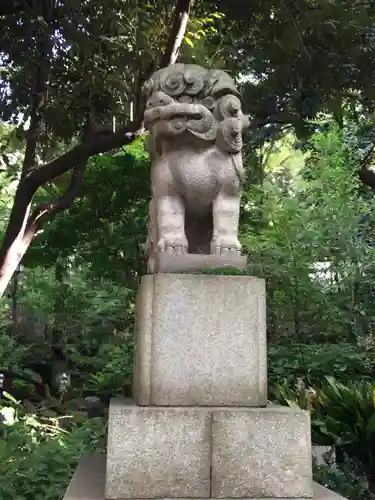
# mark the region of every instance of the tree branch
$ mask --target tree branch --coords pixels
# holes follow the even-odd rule
[[[37,147],[40,138],[42,119],[42,109],[44,105],[47,91],[47,82],[51,64],[50,58],[52,47],[51,40],[49,34],[44,27],[42,28],[36,24],[36,29],[31,31],[30,42],[35,35],[37,39],[36,46],[36,50],[39,57],[36,66],[32,102],[30,116],[30,123],[27,135],[26,147],[22,169],[21,179],[34,167]],[[49,0],[42,0],[35,14],[47,19],[48,8],[47,4]]]
[[[33,197],[38,189],[47,182],[52,180],[62,175],[78,165],[86,165],[89,158],[99,153],[107,152],[113,149],[117,149],[132,142],[141,132],[141,121],[139,120],[116,132],[102,136],[98,136],[95,134],[88,134],[88,138],[82,143],[58,158],[28,173],[24,179],[20,181],[15,197],[11,214],[0,252],[0,262],[2,262],[8,247],[20,234],[29,224],[23,228],[25,219],[28,214],[28,209]],[[0,266],[0,282],[2,275]]]
[[[74,166],[87,160],[91,157],[100,153],[105,153],[128,144],[141,135],[143,131],[142,126],[143,117],[141,116],[134,121],[123,127],[114,133],[95,134],[89,134],[89,138],[84,141],[63,155],[31,172],[25,179],[25,184],[29,190],[35,193],[38,188],[47,182],[67,172]]]
[[[29,129],[27,133],[26,147],[22,166],[20,183],[17,188],[15,197],[9,221],[0,250],[0,262],[2,263],[6,256],[7,251],[14,243],[17,238],[22,239],[27,223],[27,219],[30,211],[32,196],[24,198],[20,204],[16,204],[22,199],[22,193],[23,181],[35,165],[36,151],[40,137],[42,118],[42,108],[44,104],[47,90],[47,82],[50,65],[51,40],[47,31],[36,24],[30,34],[30,43],[35,37],[36,41],[36,51],[38,55],[32,92]],[[49,0],[41,0],[36,6],[35,15],[40,15],[48,20],[49,8]],[[0,281],[2,276],[2,272],[0,267]]]
[[[139,108],[137,118],[115,132],[111,132],[109,127],[97,126],[89,122],[81,143],[63,155],[37,168],[31,168],[35,160],[35,152],[39,138],[38,129],[40,121],[40,108],[43,103],[45,78],[46,74],[42,66],[38,66],[36,74],[36,84],[32,110],[32,117],[21,179],[16,192],[11,213],[5,235],[0,250],[0,296],[2,295],[18,264],[27,250],[33,238],[46,220],[50,219],[58,212],[68,208],[79,193],[83,182],[83,177],[89,158],[100,153],[105,153],[129,144],[143,133],[143,126],[144,102]],[[174,63],[177,59],[180,47],[182,43],[188,21],[189,11],[192,0],[177,0],[171,31],[161,63],[162,67]],[[41,186],[69,171],[73,170],[71,184],[65,193],[54,201],[41,205],[29,216],[29,211],[33,197]]]
[[[186,30],[189,17],[190,8],[193,0],[178,0],[176,6],[172,26],[169,37],[167,42],[166,49],[161,60],[160,66],[165,67],[175,63],[178,57],[179,53]]]
[[[58,212],[69,208],[74,200],[80,193],[83,186],[84,174],[87,165],[87,161],[74,167],[70,184],[65,193],[52,202],[42,204],[35,210],[29,219],[25,232],[24,237],[29,238],[30,242],[43,224],[48,220],[55,216]]]

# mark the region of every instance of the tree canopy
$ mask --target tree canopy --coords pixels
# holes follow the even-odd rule
[[[177,60],[228,69],[239,81],[245,110],[251,114],[252,124],[247,138],[248,154],[292,129],[303,145],[313,132],[327,125],[331,117],[342,128],[346,119],[356,123],[363,153],[358,159],[358,173],[365,184],[375,188],[375,177],[371,169],[373,134],[372,120],[373,106],[374,41],[372,31],[375,9],[371,2],[328,0],[317,3],[311,0],[304,0],[296,4],[287,0],[256,1],[244,6],[239,0],[178,0],[173,4],[164,0],[109,0],[105,5],[99,0],[80,2],[76,0],[9,0],[2,3],[0,14],[1,39],[0,44],[0,118],[11,130],[9,139],[2,148],[2,163],[5,173],[19,179],[12,210],[0,251],[0,290],[4,290],[14,270],[36,234],[57,212],[67,209],[81,192],[89,158],[123,147],[142,135],[142,84],[155,69]],[[10,162],[14,140],[24,145],[24,155],[17,172]],[[250,178],[263,178],[256,157],[248,167]]]

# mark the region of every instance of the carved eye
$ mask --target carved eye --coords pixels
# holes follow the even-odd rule
[[[215,100],[212,97],[208,96],[204,98],[202,103],[206,108],[210,109],[210,110],[214,108],[215,104]]]

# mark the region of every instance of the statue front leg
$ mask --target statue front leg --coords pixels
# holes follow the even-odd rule
[[[158,237],[159,235],[158,246],[158,251],[176,254],[188,253],[188,243],[185,232],[185,207],[183,201],[179,195],[170,193],[165,196],[159,196],[156,201],[157,205]]]
[[[223,189],[217,196],[213,203],[213,236],[211,244],[211,254],[220,255],[224,255],[231,252],[240,253],[241,245],[238,239],[238,232],[240,205],[240,195],[232,193],[229,195]]]

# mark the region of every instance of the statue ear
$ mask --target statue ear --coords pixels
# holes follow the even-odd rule
[[[143,96],[146,101],[148,100],[152,92],[154,86],[154,82],[152,78],[148,79],[143,85],[141,89],[141,92]]]

